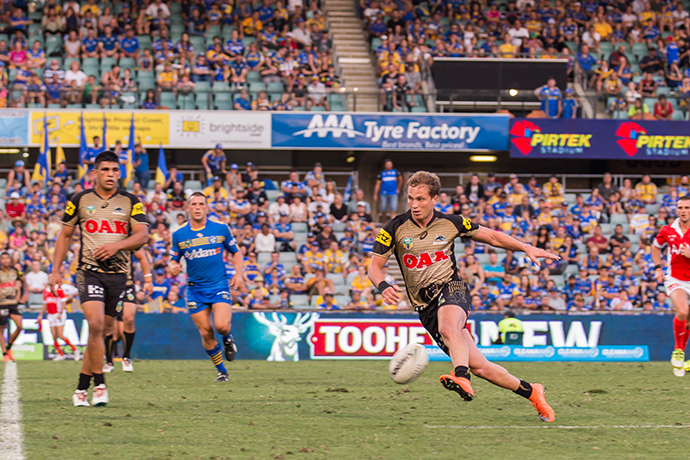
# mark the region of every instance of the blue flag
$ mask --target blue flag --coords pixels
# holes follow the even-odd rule
[[[135,135],[134,114],[132,114],[129,136],[129,141],[127,151],[127,159],[125,180],[125,184],[129,184],[130,181],[134,180],[134,168],[133,164],[134,162],[135,140]]]
[[[350,201],[352,191],[353,179],[353,174],[351,174],[348,180],[345,190],[343,198],[343,201],[346,203]]]
[[[47,117],[44,112],[44,122],[43,126],[44,134],[43,144],[36,162],[32,176],[32,181],[42,181],[45,186],[46,181],[50,179],[50,150],[48,138],[48,126]]]
[[[159,150],[158,163],[156,173],[156,177],[155,179],[158,184],[164,185],[168,173],[165,155],[162,145],[161,145]]]
[[[83,111],[80,120],[81,127],[80,130],[80,138],[79,157],[78,178],[81,182],[88,170],[88,166],[84,164],[84,160],[88,153],[88,147],[85,134],[84,120]]]

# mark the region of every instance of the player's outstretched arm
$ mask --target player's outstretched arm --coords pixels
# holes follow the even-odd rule
[[[514,238],[501,232],[488,229],[484,227],[480,227],[478,233],[471,239],[497,247],[503,248],[508,250],[525,252],[530,259],[538,266],[541,266],[538,258],[546,258],[554,260],[560,260],[560,256],[538,248],[526,243],[521,242]]]
[[[69,246],[71,240],[75,230],[75,227],[67,225],[63,225],[61,230],[56,239],[56,243],[53,260],[52,269],[50,280],[50,288],[53,295],[57,295],[56,289],[61,283],[62,278],[61,277],[60,270],[65,259]]]
[[[381,269],[386,265],[388,258],[374,253],[371,259],[368,269],[368,276],[373,285],[377,287],[381,292],[382,298],[387,305],[396,305],[401,301],[398,293],[403,291],[398,285],[385,285],[381,287],[384,289],[379,289],[380,284],[385,281],[385,277]]]

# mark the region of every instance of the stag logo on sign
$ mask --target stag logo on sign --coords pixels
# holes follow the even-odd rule
[[[288,318],[284,315],[279,315],[275,312],[271,314],[270,318],[263,312],[261,313],[253,313],[254,319],[268,328],[268,333],[275,337],[267,361],[272,362],[299,361],[299,349],[298,342],[301,341],[304,333],[312,328],[315,322],[319,317],[318,313],[298,313],[292,323],[288,325]]]
[[[344,115],[340,116],[333,114],[327,116],[325,120],[321,114],[316,114],[311,119],[307,128],[293,134],[296,136],[302,136],[309,139],[314,133],[320,138],[325,138],[329,133],[335,138],[339,138],[344,135],[350,138],[354,138],[357,136],[365,136],[365,134],[354,129],[354,123],[351,115]]]

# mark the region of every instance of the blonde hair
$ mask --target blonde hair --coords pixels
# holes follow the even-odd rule
[[[419,171],[410,176],[407,182],[407,188],[413,187],[417,187],[427,185],[429,193],[432,198],[438,195],[440,190],[441,185],[439,177],[436,174],[425,171]]]

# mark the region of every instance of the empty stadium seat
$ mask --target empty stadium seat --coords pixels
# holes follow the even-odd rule
[[[176,103],[175,94],[171,92],[160,92],[160,103],[161,107],[166,107],[172,110],[176,109],[177,105]]]
[[[293,232],[308,232],[308,227],[306,223],[302,222],[293,222],[292,225]]]
[[[298,309],[306,309],[310,308],[309,299],[307,295],[293,295],[289,297],[293,307],[293,308]]]
[[[232,104],[231,95],[228,93],[218,93],[220,94],[215,94],[214,99],[215,106],[220,110],[232,110]]]
[[[185,190],[200,191],[202,190],[202,184],[200,181],[196,180],[189,180],[185,181],[184,186]]]
[[[191,93],[186,95],[182,95],[182,94],[178,96],[177,107],[182,110],[195,110],[195,97],[193,93]]]
[[[209,92],[195,92],[195,98],[196,108],[199,110],[208,110],[212,108],[209,103]]]
[[[271,259],[271,254],[267,252],[258,252],[257,255],[257,261],[260,266],[263,267],[269,263]]]
[[[660,205],[658,204],[647,204],[645,207],[645,212],[648,214],[652,215],[656,215],[657,214],[660,207]]]
[[[298,263],[297,260],[296,254],[293,252],[281,252],[279,258],[279,262],[285,266],[287,267],[290,266],[294,265]]]
[[[617,224],[628,224],[628,219],[626,214],[612,214],[610,219],[610,223],[614,225]]]

